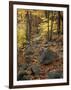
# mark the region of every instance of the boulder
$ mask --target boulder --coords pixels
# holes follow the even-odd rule
[[[39,65],[32,65],[32,69],[31,67],[32,71],[32,74],[37,75],[41,74],[40,73],[40,69]]]
[[[49,80],[50,79],[54,79],[63,78],[63,72],[62,71],[58,71],[56,72],[49,72],[47,75]]]
[[[23,76],[26,76],[32,73],[30,72],[32,71],[28,71],[27,69],[29,65],[25,63],[25,64],[20,65],[17,75],[17,80],[24,80],[22,79],[26,77]]]
[[[40,57],[40,63],[44,64],[48,64],[52,62],[54,60],[56,60],[57,56],[57,54],[49,49],[45,49],[41,52]]]

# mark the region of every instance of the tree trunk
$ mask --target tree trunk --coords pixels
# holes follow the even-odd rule
[[[50,40],[52,40],[53,29],[52,31],[53,27],[53,12],[52,10],[52,14],[51,23],[51,31],[50,36]]]
[[[45,12],[45,16],[48,20],[48,28],[47,35],[47,39],[49,42],[49,11],[47,12],[46,10]]]
[[[60,10],[58,13],[58,30],[57,28],[58,38],[60,34]]]
[[[26,18],[26,29],[27,27],[26,34],[26,38],[29,44],[30,44],[31,32],[31,15],[29,11],[27,11]]]

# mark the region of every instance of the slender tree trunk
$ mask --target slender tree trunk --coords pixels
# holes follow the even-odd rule
[[[49,26],[49,11],[48,13],[48,42],[50,37]]]
[[[31,16],[29,11],[27,11],[26,18],[26,29],[27,27],[26,34],[26,38],[29,44],[30,44],[31,32],[31,21],[30,23]]]
[[[47,31],[48,29],[47,34],[47,40],[49,41],[49,11],[47,12],[46,10],[45,12],[45,16],[48,20],[48,24]]]
[[[58,30],[57,28],[58,38],[60,34],[60,10],[58,13]]]
[[[62,31],[61,31],[63,35],[63,14],[61,11],[60,15],[60,17],[62,24],[62,29],[61,27]],[[62,16],[61,14],[62,13]]]
[[[53,27],[53,11],[52,13],[51,24],[51,31],[50,36],[50,40],[52,40],[53,29],[52,31]]]

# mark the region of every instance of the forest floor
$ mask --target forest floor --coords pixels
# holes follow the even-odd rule
[[[30,52],[30,55],[25,55],[25,51],[23,49],[20,53],[19,51],[18,60],[18,80],[28,80],[43,79],[50,79],[63,78],[63,46],[60,44],[56,42],[49,42],[45,47],[49,49],[46,50],[48,51],[47,54],[49,54],[45,56],[46,52],[41,49],[44,49],[44,43],[43,41],[42,44],[40,46],[36,47],[36,48],[32,46],[33,48],[30,50],[33,52]],[[58,41],[61,39],[62,39],[61,37]],[[27,58],[27,59],[24,58],[28,57]],[[34,53],[33,51],[34,49]],[[42,53],[40,52],[42,51]],[[40,54],[41,53],[41,56]],[[43,60],[40,60],[41,59]]]
[[[40,73],[40,79],[44,79],[49,78],[48,73],[53,72],[63,72],[63,64],[62,60],[58,60],[54,61],[55,62],[48,64],[50,65],[41,65],[40,71],[41,75]]]

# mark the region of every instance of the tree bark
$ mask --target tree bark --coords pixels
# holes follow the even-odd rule
[[[45,12],[45,16],[48,20],[48,26],[47,37],[48,35],[47,40],[49,41],[49,11],[47,12],[46,10]],[[47,15],[48,15],[48,16],[47,17]]]
[[[60,34],[60,10],[58,13],[58,30],[57,28],[58,38]]]
[[[31,32],[31,23],[30,25],[31,21],[31,15],[29,11],[27,11],[26,18],[26,26],[27,30],[26,31],[26,38],[29,44],[30,44]]]
[[[52,14],[51,23],[51,31],[50,36],[50,40],[52,40],[53,29],[52,31],[53,27],[53,12],[52,10]]]

